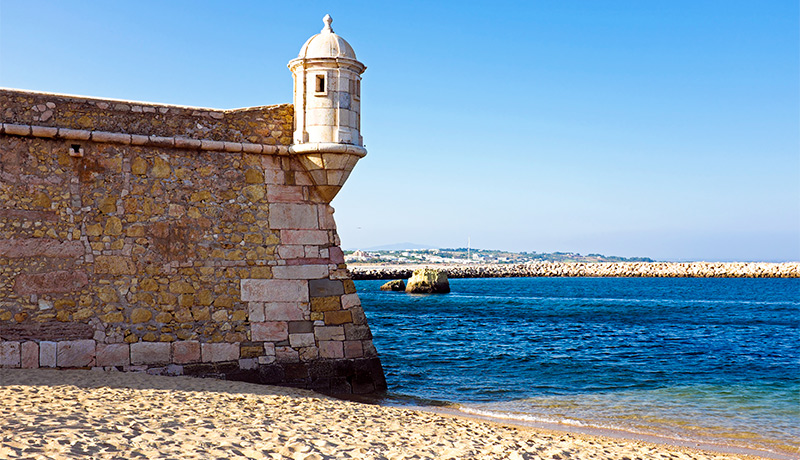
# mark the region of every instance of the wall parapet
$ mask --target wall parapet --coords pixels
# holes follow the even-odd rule
[[[289,146],[291,142],[294,109],[292,104],[285,104],[225,110],[85,97],[0,88],[0,117],[5,123],[59,128],[165,137],[180,136],[199,139],[207,138],[211,132],[216,140],[231,142]]]

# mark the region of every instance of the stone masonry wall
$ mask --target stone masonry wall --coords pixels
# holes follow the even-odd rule
[[[291,104],[229,111],[178,107],[0,90],[0,297],[0,367],[111,368],[169,374],[214,375],[257,382],[307,387],[330,392],[369,392],[386,388],[365,316],[343,260],[333,218],[333,209],[317,196],[307,172],[287,151],[293,125]]]

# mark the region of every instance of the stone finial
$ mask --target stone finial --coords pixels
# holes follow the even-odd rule
[[[326,14],[323,19],[325,26],[322,30],[321,33],[334,33],[334,32],[331,26],[332,20],[333,22],[332,17],[328,14]]]

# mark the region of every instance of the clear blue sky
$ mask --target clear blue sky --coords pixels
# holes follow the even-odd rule
[[[104,2],[0,0],[0,86],[33,90],[208,107],[229,108],[291,102],[292,80],[286,65],[308,37],[319,32],[325,12],[334,16],[333,30],[348,40],[367,67],[363,83],[362,129],[368,152],[334,202],[343,247],[353,249],[407,241],[441,247],[472,247],[544,252],[566,251],[677,260],[800,260],[800,95],[798,1],[687,1],[371,2],[153,1]]]

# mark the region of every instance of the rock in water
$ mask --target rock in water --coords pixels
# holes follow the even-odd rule
[[[394,280],[386,283],[381,286],[379,290],[386,291],[404,291],[406,288],[405,282],[402,280]]]
[[[427,268],[423,268],[414,271],[406,286],[405,291],[409,293],[450,293],[450,288],[446,272],[442,270]]]

